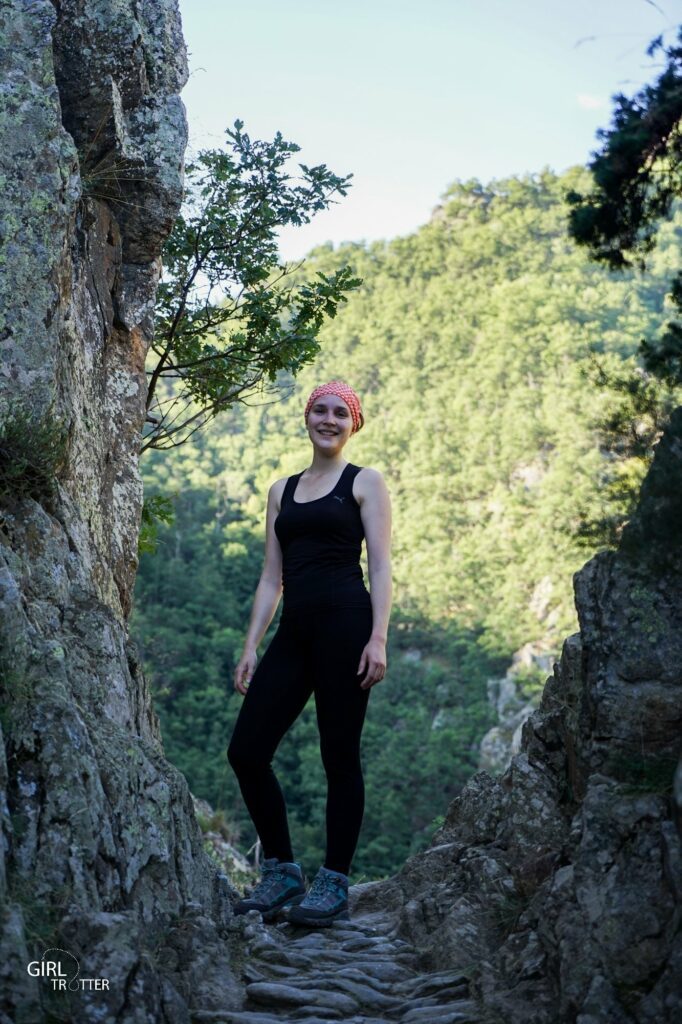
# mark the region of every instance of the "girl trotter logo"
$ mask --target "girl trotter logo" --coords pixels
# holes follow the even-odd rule
[[[109,979],[100,977],[96,978],[78,978],[80,970],[79,962],[75,955],[64,949],[57,947],[49,947],[43,954],[41,960],[29,962],[27,969],[30,976],[44,978],[51,982],[52,989],[56,991],[109,990]],[[65,955],[55,958],[46,958],[55,952]]]

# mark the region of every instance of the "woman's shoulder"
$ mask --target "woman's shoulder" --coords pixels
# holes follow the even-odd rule
[[[268,492],[268,499],[273,502],[277,513],[279,513],[283,496],[288,482],[293,476],[299,477],[303,471],[278,478],[270,485]]]
[[[382,472],[374,467],[366,466],[362,466],[355,475],[353,483],[353,494],[360,505],[367,499],[380,492],[386,490],[386,484]]]
[[[374,467],[366,466],[359,466],[356,476],[358,479],[362,479],[368,481],[376,481],[384,479],[382,472]]]
[[[300,476],[303,471],[298,472],[300,473],[292,473],[278,478],[271,483],[269,490],[272,491],[283,490],[286,485],[288,480],[293,476]]]
[[[285,488],[289,477],[285,476],[286,477],[281,477],[272,482],[268,491],[268,499],[273,502],[277,511],[279,511]]]

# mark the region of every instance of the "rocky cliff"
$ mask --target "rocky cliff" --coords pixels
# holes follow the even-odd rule
[[[619,551],[599,553],[573,578],[580,632],[568,638],[536,710],[523,725],[520,749],[501,776],[478,771],[452,805],[429,850],[412,858],[394,879],[357,887],[357,910],[391,916],[395,934],[420,951],[424,970],[461,969],[491,1020],[513,1024],[635,1024],[662,1024],[682,1019],[682,504],[682,409],[678,409],[659,445],[635,515],[623,535]]]
[[[186,121],[179,93],[188,75],[177,0],[3,0],[0,10],[2,82],[0,335],[3,359],[0,380],[0,662],[2,694],[1,826],[0,1017],[3,1021],[73,1020],[186,1021],[190,980],[200,974],[202,983],[192,997],[195,1005],[230,1005],[233,995],[232,969],[217,932],[229,917],[229,885],[205,852],[186,783],[165,759],[145,679],[127,635],[142,498],[137,452],[145,413],[145,356],[150,343],[161,248],[181,204]],[[54,945],[81,963],[73,990],[47,1004],[47,985],[26,968]],[[84,977],[108,979],[108,992],[77,989]]]

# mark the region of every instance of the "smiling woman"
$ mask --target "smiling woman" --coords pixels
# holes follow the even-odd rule
[[[313,390],[303,413],[313,451],[311,467],[271,485],[268,498],[265,559],[242,656],[235,670],[235,690],[245,695],[227,753],[266,856],[261,883],[234,907],[236,914],[258,909],[268,921],[286,909],[292,923],[327,926],[336,918],[348,918],[348,876],[364,813],[364,784],[360,755],[360,740],[371,688],[386,672],[386,643],[392,593],[390,554],[391,512],[389,495],[381,472],[344,461],[342,451],[349,438],[365,425],[359,397],[347,383],[335,380]],[[271,763],[278,744],[313,694],[315,699],[321,753],[328,784],[326,816],[327,855],[307,895],[301,868],[293,859],[285,801]],[[283,609],[279,627],[257,668],[256,651],[283,594]],[[370,591],[365,587],[360,560],[362,540],[367,542]]]

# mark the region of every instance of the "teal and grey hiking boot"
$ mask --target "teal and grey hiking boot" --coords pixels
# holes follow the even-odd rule
[[[291,906],[284,916],[291,924],[319,927],[330,926],[334,920],[349,920],[348,901],[348,876],[321,866],[304,900],[295,905]]]
[[[286,906],[300,902],[306,893],[305,881],[300,867],[297,863],[279,861],[276,857],[264,859],[261,870],[262,874],[261,879],[250,893],[235,904],[233,911],[235,915],[245,914],[251,910],[258,910],[262,915],[264,921],[268,921],[275,917]]]

